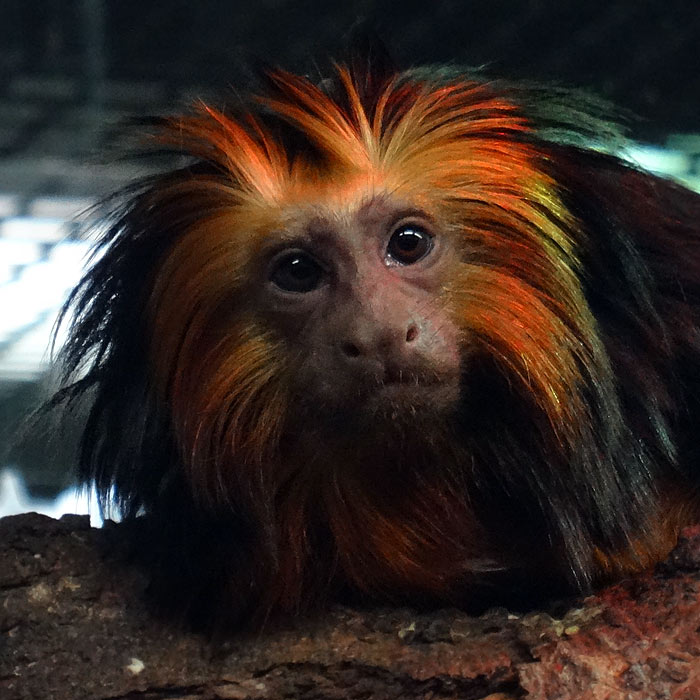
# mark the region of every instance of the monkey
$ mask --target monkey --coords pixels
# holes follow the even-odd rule
[[[156,147],[181,158],[177,165],[132,185],[108,203],[95,259],[63,308],[72,328],[60,356],[64,375],[52,405],[69,406],[90,400],[80,445],[79,478],[97,489],[103,505],[130,522],[147,519],[154,539],[142,544],[156,581],[169,582],[189,614],[243,625],[310,611],[339,595],[355,600],[468,605],[488,591],[514,592],[533,582],[546,590],[580,590],[652,567],[672,549],[681,527],[699,518],[697,423],[700,412],[700,195],[634,166],[606,147],[621,137],[602,102],[563,89],[484,78],[480,73],[441,65],[403,70],[375,58],[339,63],[321,83],[277,69],[267,71],[258,90],[225,109],[201,104],[185,115],[154,120],[149,136]]]

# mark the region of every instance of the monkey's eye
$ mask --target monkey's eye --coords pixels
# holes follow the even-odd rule
[[[323,270],[319,264],[309,255],[302,251],[294,251],[284,255],[275,262],[270,277],[271,281],[281,290],[290,292],[305,293],[312,291],[318,287],[322,280]]]
[[[401,265],[410,265],[416,263],[427,255],[433,249],[433,238],[430,234],[420,227],[415,225],[408,224],[400,227],[392,234],[387,247],[387,255],[389,262],[397,263]]]

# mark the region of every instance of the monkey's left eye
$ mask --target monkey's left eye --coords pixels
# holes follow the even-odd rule
[[[392,235],[387,246],[387,256],[390,262],[397,263],[401,265],[410,265],[416,263],[430,253],[433,247],[433,238],[430,234],[420,227],[415,225],[403,225],[396,230]]]
[[[295,251],[287,254],[277,260],[271,272],[270,279],[279,289],[290,292],[305,293],[312,291],[320,285],[323,275],[323,270],[313,257],[302,251]]]

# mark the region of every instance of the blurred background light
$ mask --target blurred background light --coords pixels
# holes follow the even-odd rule
[[[53,242],[58,241],[65,237],[67,233],[65,221],[61,219],[45,218],[41,218],[26,216],[24,217],[14,217],[6,218],[0,225],[0,235],[6,239],[27,240],[34,240],[46,242]]]
[[[0,379],[29,380],[37,378],[47,369],[50,360],[48,351],[52,332],[59,312],[69,292],[78,283],[91,246],[86,241],[63,239],[69,224],[65,220],[40,218],[26,216],[6,218],[0,225]]]
[[[10,468],[0,469],[0,517],[18,514],[31,511],[57,518],[69,513],[89,514],[92,527],[100,527],[102,523],[99,506],[94,492],[73,487],[66,489],[53,499],[38,499],[30,496],[26,489],[24,482],[19,472]]]

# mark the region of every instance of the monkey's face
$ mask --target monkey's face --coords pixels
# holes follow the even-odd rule
[[[308,206],[286,218],[285,228],[266,245],[259,266],[257,307],[261,324],[281,340],[292,403],[316,421],[370,427],[386,419],[403,422],[423,412],[448,412],[458,401],[460,361],[457,330],[446,308],[444,285],[454,262],[454,250],[438,223],[428,213],[387,196],[359,197],[349,206]]]
[[[337,193],[298,204],[294,201],[267,211],[236,207],[187,234],[172,251],[158,277],[156,297],[159,307],[156,319],[157,367],[181,365],[170,379],[176,411],[181,405],[188,416],[197,395],[207,402],[198,417],[214,412],[228,414],[246,403],[269,416],[274,409],[263,406],[274,392],[273,403],[285,416],[275,413],[275,423],[303,420],[317,431],[322,427],[385,432],[390,424],[403,424],[452,413],[459,398],[460,362],[460,334],[451,312],[447,282],[454,275],[457,258],[454,244],[437,215],[416,206],[410,197],[381,194],[366,185],[338,197]],[[247,423],[245,428],[256,434],[261,428]],[[224,403],[209,403],[217,395]]]

